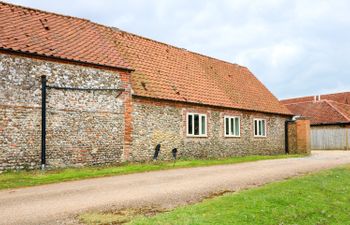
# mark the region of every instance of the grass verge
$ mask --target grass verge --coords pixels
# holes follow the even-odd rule
[[[176,224],[196,225],[203,224],[221,224],[219,225],[232,224],[247,225],[253,224],[276,225],[296,224],[301,225],[316,225],[349,224],[350,218],[350,166],[324,171],[315,174],[280,182],[269,184],[262,187],[248,190],[237,193],[229,194],[213,199],[206,200],[200,203],[178,208],[170,212],[162,213],[152,217],[142,216],[132,220],[128,224],[146,225],[163,224],[169,225]]]
[[[237,163],[271,159],[278,159],[294,157],[299,157],[302,155],[277,155],[273,156],[255,156],[235,157],[222,159],[194,160],[178,160],[174,166],[172,162],[143,163],[137,164],[123,164],[125,165],[102,167],[103,166],[96,167],[70,168],[66,169],[43,171],[38,170],[34,171],[7,172],[0,174],[0,189],[4,189],[22,187],[46,184],[68,181],[91,178],[126,174],[142,172],[180,168],[184,168],[206,166]]]

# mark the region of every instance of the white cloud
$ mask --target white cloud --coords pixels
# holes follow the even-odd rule
[[[273,69],[277,69],[281,67],[285,67],[292,66],[300,58],[302,53],[303,53],[302,46],[300,46],[295,43],[278,43],[273,45],[259,48],[254,48],[246,51],[242,51],[237,57],[239,63],[251,66],[256,61],[263,61],[265,65],[269,65]]]

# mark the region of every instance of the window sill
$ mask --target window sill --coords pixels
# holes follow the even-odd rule
[[[254,136],[254,138],[260,139],[267,138],[267,136]]]
[[[224,138],[241,138],[241,136],[236,136],[224,135]]]
[[[187,138],[208,138],[208,135],[186,135]]]

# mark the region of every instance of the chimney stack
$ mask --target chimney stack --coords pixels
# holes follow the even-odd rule
[[[321,100],[321,95],[318,95],[314,96],[314,102],[316,102]]]

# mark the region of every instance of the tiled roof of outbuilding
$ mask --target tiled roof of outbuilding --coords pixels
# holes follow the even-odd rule
[[[320,95],[320,99],[323,100],[332,100],[341,103],[346,104],[350,104],[350,92],[343,92],[339,93],[327,94]],[[314,101],[314,100],[316,96],[306,96],[302,97],[298,97],[296,98],[285,99],[281,100],[281,103],[284,104],[298,103],[301,102]]]
[[[96,24],[87,20],[42,11],[0,2],[0,48],[5,49],[65,59],[119,68],[129,68],[128,64],[120,56],[112,41],[106,36],[110,28]]]
[[[134,95],[148,97],[226,107],[287,115],[291,115],[290,111],[278,101],[274,95],[245,67],[215,59],[125,32],[107,27],[82,19],[60,15],[0,2],[0,48],[5,49],[90,63],[113,67],[135,69],[131,76]]]
[[[310,118],[311,124],[315,125],[320,124],[325,124],[346,123],[350,123],[350,105],[340,103],[335,101],[329,100],[322,100],[318,101],[305,101],[303,102],[286,104],[287,108],[296,115],[304,116]]]

